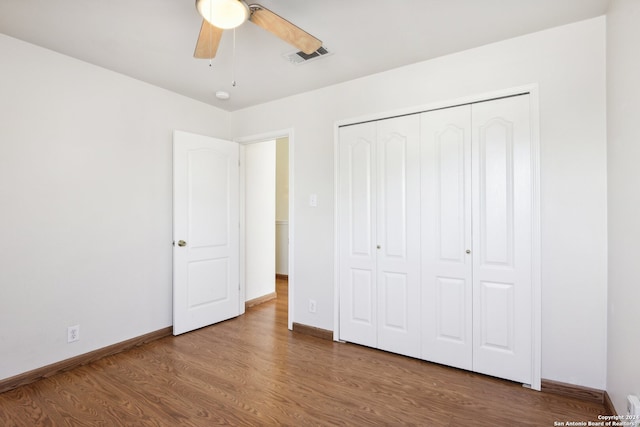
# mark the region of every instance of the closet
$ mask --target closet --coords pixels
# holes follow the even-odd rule
[[[337,204],[338,240],[339,336],[342,340],[529,384],[532,380],[532,292],[533,176],[529,94],[515,96],[339,127]]]

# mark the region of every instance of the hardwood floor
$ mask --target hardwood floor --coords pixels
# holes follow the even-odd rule
[[[597,416],[604,413],[604,405],[526,389],[522,385],[349,344],[342,344],[288,331],[286,281],[278,281],[277,299],[249,309],[244,316],[177,337],[168,337],[11,391],[0,394],[0,426],[137,426],[286,425],[296,426],[313,425],[529,426],[553,426],[555,422],[598,420]]]

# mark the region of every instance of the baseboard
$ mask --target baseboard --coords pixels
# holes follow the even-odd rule
[[[276,274],[276,279],[284,280],[288,280],[288,275],[286,274]]]
[[[542,379],[541,384],[541,391],[570,397],[586,401],[605,404],[605,391],[597,389],[554,381],[550,380]]]
[[[35,382],[41,379],[49,377],[61,372],[67,371],[80,366],[85,365],[111,355],[172,335],[173,327],[168,327],[149,333],[118,343],[77,356],[8,378],[4,380],[0,380],[0,393],[15,389],[21,386]]]
[[[301,324],[294,322],[293,325],[293,332],[295,332],[313,336],[316,337],[327,340],[333,340],[333,331],[323,329]]]
[[[272,292],[272,293],[267,294],[260,297],[249,300],[245,302],[245,309],[258,305],[277,298],[277,294],[276,292]]]
[[[605,407],[606,415],[618,415],[612,401],[611,401],[610,397],[606,391],[604,393],[604,402],[603,402]]]

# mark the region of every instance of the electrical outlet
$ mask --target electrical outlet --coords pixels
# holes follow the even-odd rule
[[[67,334],[67,339],[68,343],[74,342],[79,340],[79,325],[76,325],[68,327]]]
[[[316,313],[316,301],[311,299],[309,301],[309,306],[308,308],[309,312],[314,313]]]

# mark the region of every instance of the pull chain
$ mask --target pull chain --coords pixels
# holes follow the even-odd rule
[[[235,67],[236,47],[236,28],[234,28],[233,31],[233,43],[232,64],[232,87],[236,87],[235,72]]]

